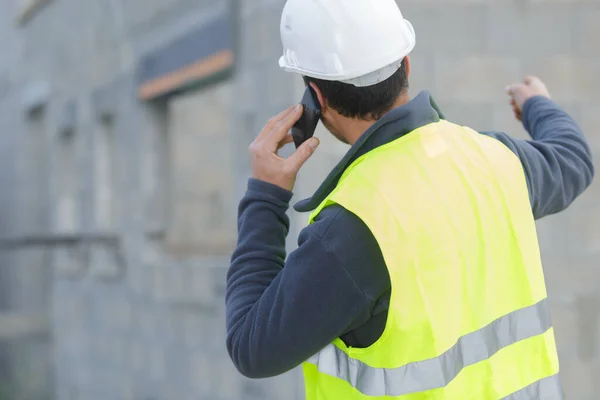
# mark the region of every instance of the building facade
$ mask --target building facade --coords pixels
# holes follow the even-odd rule
[[[0,399],[119,400],[250,400],[301,399],[303,390],[299,370],[270,380],[252,381],[239,376],[226,354],[224,306],[225,275],[236,239],[236,206],[249,174],[247,147],[269,118],[302,97],[302,80],[279,70],[279,19],[284,0],[0,0],[0,182],[5,190],[0,191]],[[403,12],[417,31],[417,48],[413,56],[411,93],[429,89],[448,119],[482,130],[500,130],[525,138],[523,128],[513,120],[504,87],[529,73],[545,78],[555,99],[575,116],[587,134],[596,156],[599,152],[600,92],[600,3],[594,1],[400,0]],[[600,387],[600,186],[596,183],[567,212],[538,222],[540,239],[566,391],[570,398],[594,400]],[[295,200],[308,196],[347,150],[320,127],[317,134],[323,143],[300,174]],[[291,211],[292,227],[288,240],[290,252],[307,217]]]

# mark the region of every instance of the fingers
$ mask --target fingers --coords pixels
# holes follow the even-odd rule
[[[518,120],[521,120],[521,110],[517,103],[517,102],[514,97],[511,97],[510,102],[510,104],[513,110],[513,112],[515,116]]]
[[[520,110],[518,108],[514,107],[513,108],[513,113],[516,119],[520,121],[522,120],[522,114]]]
[[[510,85],[506,88],[506,92],[511,96],[515,96],[518,91],[525,87],[525,85],[520,83],[515,83]]]
[[[320,143],[318,139],[314,137],[304,143],[298,148],[296,152],[285,161],[284,166],[287,173],[295,176],[308,159],[310,158]]]
[[[293,111],[297,105],[293,105],[279,113],[279,114],[271,118],[267,123],[256,139],[256,141],[261,141],[270,134],[274,126],[278,123]]]
[[[290,130],[294,125],[301,117],[303,108],[301,104],[299,104],[293,108],[292,111],[287,114],[277,122],[273,126],[270,133],[266,134],[264,139],[266,147],[272,150],[279,148],[279,143],[283,140]]]
[[[538,77],[531,75],[529,75],[524,78],[523,83],[514,83],[508,86],[507,86],[506,90],[509,95],[514,95],[516,91],[523,88],[541,83],[541,81]]]
[[[551,97],[546,86],[541,79],[533,75],[528,75],[523,79],[523,83],[516,83],[507,87],[506,90],[510,97],[510,103],[513,109],[515,116],[518,120],[522,120],[522,110],[527,101],[531,98],[537,96],[543,96],[549,98]]]
[[[291,133],[289,133],[279,142],[278,149],[280,149],[287,144],[292,143],[293,141],[293,137]]]

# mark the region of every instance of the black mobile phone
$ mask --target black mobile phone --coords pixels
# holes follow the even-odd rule
[[[320,118],[321,112],[320,105],[313,89],[310,85],[307,85],[301,103],[303,106],[303,113],[301,117],[291,129],[296,148],[313,136]]]

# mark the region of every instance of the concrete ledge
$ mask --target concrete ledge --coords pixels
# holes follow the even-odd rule
[[[143,84],[140,88],[138,92],[139,97],[144,100],[149,100],[160,96],[181,87],[190,82],[199,81],[226,69],[233,65],[234,56],[232,50],[224,50],[206,59],[202,60],[161,77]]]
[[[137,93],[139,99],[147,101],[165,97],[205,82],[216,76],[233,69],[234,60],[233,15],[232,10],[227,7],[221,7],[220,12],[213,15],[211,19],[198,26],[191,26],[179,35],[161,46],[153,47],[142,53],[137,63],[136,74],[138,84]]]
[[[32,17],[38,11],[47,3],[52,0],[26,0],[25,4],[21,7],[18,13],[17,18],[17,22],[22,25],[28,22]]]

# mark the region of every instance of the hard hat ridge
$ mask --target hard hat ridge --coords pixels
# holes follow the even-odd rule
[[[374,85],[389,78],[401,67],[403,59],[413,50],[416,42],[415,33],[412,26],[403,16],[394,0],[288,0],[283,10],[280,29],[284,52],[278,63],[284,70],[323,80],[339,81],[361,87]]]

